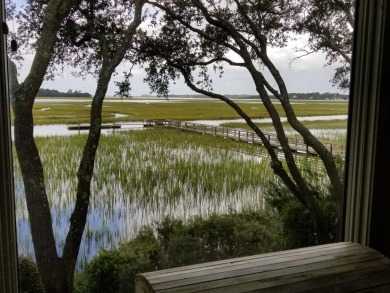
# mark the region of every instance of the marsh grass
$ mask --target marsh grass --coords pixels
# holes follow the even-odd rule
[[[92,197],[79,260],[80,266],[102,248],[109,249],[133,238],[142,226],[152,224],[168,216],[186,220],[195,216],[205,217],[214,213],[220,214],[245,209],[261,210],[264,204],[262,191],[264,184],[274,177],[267,158],[259,155],[259,147],[247,144],[241,150],[236,142],[220,138],[204,135],[191,134],[172,130],[151,129],[143,131],[120,132],[109,136],[102,136],[98,151],[92,186]],[[68,221],[74,206],[77,170],[86,136],[82,135],[64,137],[36,138],[45,172],[45,178],[52,215],[53,227],[57,244],[57,250],[61,252],[68,227]],[[15,163],[17,222],[19,253],[26,255],[33,255],[31,236],[29,231],[28,218],[19,166]]]
[[[141,121],[147,119],[199,120],[210,119],[232,119],[239,118],[238,114],[231,109],[228,105],[221,101],[207,99],[203,99],[199,101],[193,100],[165,100],[161,98],[155,101],[135,102],[124,101],[122,102],[106,99],[103,106],[103,118],[105,123],[133,121]],[[34,104],[34,120],[36,124],[66,124],[89,123],[90,102],[80,99],[80,101],[76,101],[64,99],[59,102],[54,102],[44,99]],[[339,115],[348,113],[348,103],[344,101],[294,101],[293,106],[297,116]],[[236,100],[237,104],[252,118],[268,118],[269,116],[263,105],[258,100],[244,101]],[[275,108],[284,116],[283,112],[280,105],[276,103]],[[118,113],[123,117],[115,117]]]
[[[313,134],[323,142],[328,143],[346,143],[346,138],[347,120],[335,120],[327,120],[301,121]],[[286,122],[282,122],[287,136],[290,138],[300,138],[301,136]],[[221,126],[234,128],[238,128],[247,130],[251,130],[249,126],[245,123],[241,122],[231,122],[227,123],[223,123]],[[268,133],[276,133],[271,123],[259,123],[258,125],[263,132]]]
[[[324,129],[345,129],[347,126],[347,120],[343,119],[344,120],[340,120],[334,119],[336,120],[320,120],[308,121],[310,120],[301,121],[305,126],[309,128]],[[221,126],[236,128],[239,128],[250,129],[248,125],[246,123],[240,122],[228,122],[230,123],[225,123]],[[266,128],[270,128],[273,127],[272,123],[262,123],[258,125]],[[290,127],[289,123],[287,122],[282,122],[283,127]]]

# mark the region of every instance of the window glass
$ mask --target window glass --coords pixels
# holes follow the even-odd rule
[[[17,231],[21,290],[60,292],[74,287],[76,292],[126,292],[134,289],[134,277],[137,273],[229,258],[333,242],[341,239],[342,207],[344,187],[344,164],[349,91],[349,79],[354,12],[353,1],[260,1],[256,4],[246,1],[221,1],[216,4],[209,1],[159,1],[152,4],[141,1],[67,1],[59,7],[52,1],[46,4],[39,1],[8,3],[9,21],[12,25],[10,37],[18,40],[19,48],[10,54],[10,84],[13,115],[14,169]]]

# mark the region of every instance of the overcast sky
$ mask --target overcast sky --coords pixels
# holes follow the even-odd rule
[[[329,82],[334,72],[334,66],[323,66],[326,62],[323,55],[320,53],[314,54],[294,61],[290,64],[291,59],[295,56],[293,50],[289,49],[278,49],[270,54],[286,83],[289,92],[318,92],[322,93],[327,92],[341,92]],[[213,77],[214,84],[213,89],[217,92],[223,94],[256,94],[254,84],[249,75],[244,69],[238,68],[233,68],[226,66],[223,78]],[[89,77],[84,80],[71,75],[71,68],[64,70],[63,77],[59,76],[53,81],[46,81],[42,84],[42,88],[56,89],[60,91],[79,90],[93,94],[96,88],[96,81],[93,77]],[[136,68],[133,72],[133,76],[131,80],[132,86],[132,96],[138,96],[144,95],[150,93],[148,86],[143,80],[145,76],[144,70]],[[170,90],[171,94],[189,94],[193,93],[184,83],[181,79],[171,86]],[[126,65],[120,65],[117,70],[119,74],[113,78],[110,84],[107,95],[110,96],[115,94],[116,88],[114,82],[122,80],[122,72],[126,70]],[[28,72],[31,65],[32,55],[24,56],[25,61],[22,67],[19,71],[19,81],[22,81]]]
[[[285,81],[289,92],[318,92],[322,93],[327,92],[341,92],[329,82],[333,75],[335,66],[323,66],[326,62],[323,54],[319,53],[313,54],[296,60],[290,64],[290,61],[297,56],[292,47],[290,48],[268,50],[271,59],[275,64]],[[234,68],[226,66],[224,70],[225,74],[221,79],[217,77],[213,78],[214,86],[214,91],[223,94],[256,94],[254,85],[249,75],[244,69],[238,68]],[[56,89],[60,91],[79,90],[93,94],[96,88],[96,80],[90,76],[85,80],[73,77],[70,73],[72,69],[65,69],[64,77],[58,77],[53,81],[46,81],[42,84],[42,88]],[[131,80],[133,96],[148,95],[150,91],[147,84],[143,81],[145,74],[142,69],[133,69],[133,76]],[[184,83],[181,79],[170,87],[171,94],[189,94],[193,93]],[[116,88],[114,82],[122,80],[122,72],[126,70],[126,65],[120,65],[117,69],[118,75],[113,78],[108,89],[108,96],[114,95]],[[34,55],[24,55],[25,60],[23,65],[19,72],[19,81],[22,81],[28,72]],[[24,1],[22,0],[13,1],[18,5]]]

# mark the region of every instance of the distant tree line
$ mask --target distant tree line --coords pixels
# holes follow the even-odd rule
[[[333,93],[325,92],[327,93],[311,92],[313,93],[290,93],[289,96],[290,99],[316,100],[346,100],[350,99],[348,94]],[[260,97],[256,95],[249,95],[243,94],[241,95],[224,95],[227,97],[231,99],[239,98],[246,99],[257,99]],[[168,96],[171,98],[179,97],[194,98],[207,98],[207,96],[203,95],[190,94],[186,95],[178,95],[172,94]],[[271,95],[270,96],[271,98],[275,98],[275,96]]]
[[[70,89],[66,92],[61,92],[57,90],[51,89],[46,89],[40,88],[37,94],[38,97],[92,97],[92,95],[91,94],[87,92],[83,92],[76,90],[74,91]]]
[[[325,93],[313,92],[311,93],[290,93],[289,95],[290,99],[303,99],[322,100],[348,100],[350,95],[346,94],[332,93],[327,92]]]

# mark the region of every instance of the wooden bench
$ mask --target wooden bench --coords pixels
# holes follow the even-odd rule
[[[136,278],[136,292],[221,292],[225,293],[234,292],[299,292],[303,291],[324,292],[390,292],[390,260],[371,248],[352,243],[341,242],[337,243],[304,248],[238,258],[170,269],[140,274]]]

